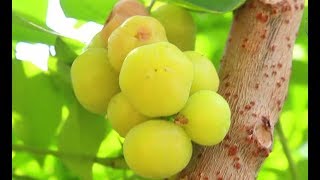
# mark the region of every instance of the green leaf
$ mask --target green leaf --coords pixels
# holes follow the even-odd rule
[[[51,77],[44,73],[34,65],[29,62],[16,60],[12,60],[12,73],[13,77],[12,82],[12,111],[14,112],[13,121],[13,128],[16,136],[27,145],[41,148],[45,148],[49,146],[56,132],[56,130],[61,120],[61,108],[63,104],[63,98],[52,83]]]
[[[12,3],[12,10],[18,12],[23,13],[31,18],[28,20],[31,20],[45,23],[46,19],[47,9],[48,5],[48,1],[46,0],[13,0]]]
[[[107,17],[113,6],[117,1],[118,0],[83,0],[80,2],[77,0],[60,0],[60,4],[66,16],[71,17],[78,19],[80,19],[86,21],[93,21],[102,24],[105,22]]]
[[[42,43],[53,45],[55,41],[55,39],[58,34],[49,29],[46,25],[46,19],[48,4],[48,0],[12,0],[12,39],[14,40],[27,42]]]
[[[58,149],[63,152],[68,153],[80,155],[92,156],[92,159],[74,157],[66,158],[62,159],[63,161],[70,170],[77,175],[86,180],[88,179],[92,179],[92,173],[93,159],[97,153],[101,143],[105,136],[107,131],[106,126],[106,120],[104,117],[92,114],[87,111],[79,104],[75,98],[74,99],[73,103],[68,106],[70,112],[69,116],[64,125],[59,135],[58,140]]]
[[[161,0],[172,3],[171,2],[183,7],[187,8],[191,10],[203,12],[216,13],[223,13],[227,12],[232,11],[237,8],[245,2],[245,0],[199,0]]]
[[[13,11],[12,14],[12,40],[28,42],[39,43],[43,43],[51,45],[53,45],[57,36],[59,34],[55,32],[46,27],[45,25],[38,22],[28,20],[28,19],[27,15]],[[28,18],[31,19],[33,18]]]
[[[60,37],[59,36],[56,40],[55,45],[56,57],[67,64],[71,65],[72,63],[75,59],[82,51],[82,50],[85,45],[79,41],[68,38]]]

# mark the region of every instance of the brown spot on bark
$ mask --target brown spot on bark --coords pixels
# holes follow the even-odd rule
[[[236,99],[239,97],[237,96],[239,95],[235,94],[232,96]]]
[[[280,106],[281,104],[281,100],[277,100],[277,105]]]
[[[284,22],[287,24],[291,23],[290,22],[290,20],[286,19]]]
[[[286,78],[282,77],[280,78],[283,83],[285,80],[285,79]]]
[[[264,77],[268,78],[270,76],[266,73],[264,73]]]
[[[255,104],[255,102],[254,101],[250,101],[250,105],[254,106]]]
[[[256,16],[256,19],[263,23],[266,23],[267,22],[269,17],[267,16],[269,15],[263,15],[262,13],[258,13]]]
[[[286,38],[287,41],[290,41],[290,37],[288,35]]]
[[[244,109],[245,107],[245,110],[250,110],[251,108],[251,106],[249,105],[245,105]]]
[[[261,155],[264,157],[268,157],[270,153],[270,151],[266,148],[265,148],[261,151]]]
[[[255,85],[255,89],[258,89],[259,87],[259,83],[256,83]]]
[[[257,114],[256,113],[252,113],[252,115],[253,117],[257,117]]]
[[[303,10],[304,6],[304,4],[302,2],[300,5],[300,10]]]
[[[228,92],[224,95],[227,97],[228,97],[232,94],[229,92]]]
[[[251,9],[255,9],[256,7],[256,5],[252,2],[250,3],[249,3],[248,7]]]
[[[287,47],[290,48],[291,48],[291,44],[287,44]]]
[[[294,5],[295,9],[295,10],[299,10],[299,8],[298,4],[296,4]]]
[[[229,87],[230,85],[229,81],[228,83],[227,81],[225,84],[225,87]]]
[[[278,12],[279,11],[275,8],[273,8],[271,12],[271,15],[277,14]]]
[[[230,140],[230,136],[227,134],[224,139],[226,140]]]
[[[276,71],[272,71],[272,75],[276,75],[278,73]]]
[[[281,87],[281,83],[279,82],[277,82],[276,85],[277,87]]]
[[[223,180],[223,177],[222,176],[218,176],[217,179],[218,180]]]
[[[241,168],[241,164],[238,162],[237,162],[234,164],[234,168],[239,169]]]
[[[239,113],[241,115],[243,115],[244,111],[242,110],[240,110]]]
[[[249,126],[247,126],[246,129],[246,131],[248,135],[252,135],[253,133],[253,127]]]
[[[228,78],[229,76],[229,74],[228,74],[221,80],[224,80]]]
[[[277,66],[279,69],[282,68],[283,65],[280,63],[278,63]]]
[[[268,129],[272,128],[271,127],[270,121],[268,117],[264,116],[262,116],[261,119],[263,123],[265,128]]]
[[[237,154],[238,150],[238,147],[236,145],[233,145],[229,148],[228,152],[228,156],[232,156]]]
[[[251,145],[253,142],[253,136],[252,135],[248,135],[246,138],[246,142],[250,143]]]
[[[234,156],[234,161],[239,161],[240,159],[237,155],[235,158]]]
[[[274,46],[273,44],[270,49],[270,50],[274,52],[276,48],[275,44]]]

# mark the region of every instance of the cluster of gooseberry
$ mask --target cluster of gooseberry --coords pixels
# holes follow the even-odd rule
[[[76,58],[71,69],[71,76],[74,92],[81,105],[90,112],[103,115],[109,120],[114,130],[121,136],[125,138],[123,146],[124,157],[129,167],[139,175],[149,178],[166,178],[176,174],[186,167],[192,157],[192,142],[202,145],[209,146],[215,145],[222,141],[229,129],[230,123],[230,111],[229,106],[225,99],[216,92],[219,85],[219,79],[215,68],[208,58],[194,51],[195,37],[195,26],[191,16],[188,11],[180,7],[172,5],[163,5],[149,15],[144,6],[135,0],[122,0],[116,4],[103,29],[95,35],[83,53]],[[174,12],[175,16],[167,17]]]

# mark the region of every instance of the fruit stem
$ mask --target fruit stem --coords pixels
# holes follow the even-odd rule
[[[156,0],[151,0],[150,4],[147,8],[149,12],[150,13],[153,6]]]

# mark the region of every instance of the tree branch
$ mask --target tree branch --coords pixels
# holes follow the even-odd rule
[[[77,154],[67,153],[59,151],[52,150],[46,149],[41,149],[23,145],[19,145],[13,144],[12,146],[12,150],[15,151],[22,151],[38,155],[51,155],[55,156],[59,158],[79,158],[94,162],[102,165],[107,166],[114,168],[122,169],[126,169],[128,168],[125,161],[123,157],[107,158],[94,157],[90,155],[82,154]]]
[[[289,148],[287,144],[287,140],[283,132],[280,121],[279,120],[276,126],[276,130],[278,133],[279,138],[282,145],[283,149],[288,161],[290,172],[291,172],[292,180],[297,180],[297,170],[294,162],[291,155]]]
[[[283,105],[286,99],[291,72],[293,48],[302,17],[304,6],[304,0],[247,0],[245,4],[238,8],[234,13],[234,17],[224,53],[222,58],[219,72],[220,82],[218,93],[222,95],[229,103],[231,111],[231,122],[230,129],[224,140],[220,144],[209,147],[197,146],[194,150],[193,156],[191,161],[188,165],[179,175],[180,178],[187,179],[240,179],[251,180],[256,179],[260,168],[262,164],[272,150],[273,136],[273,132]]]

